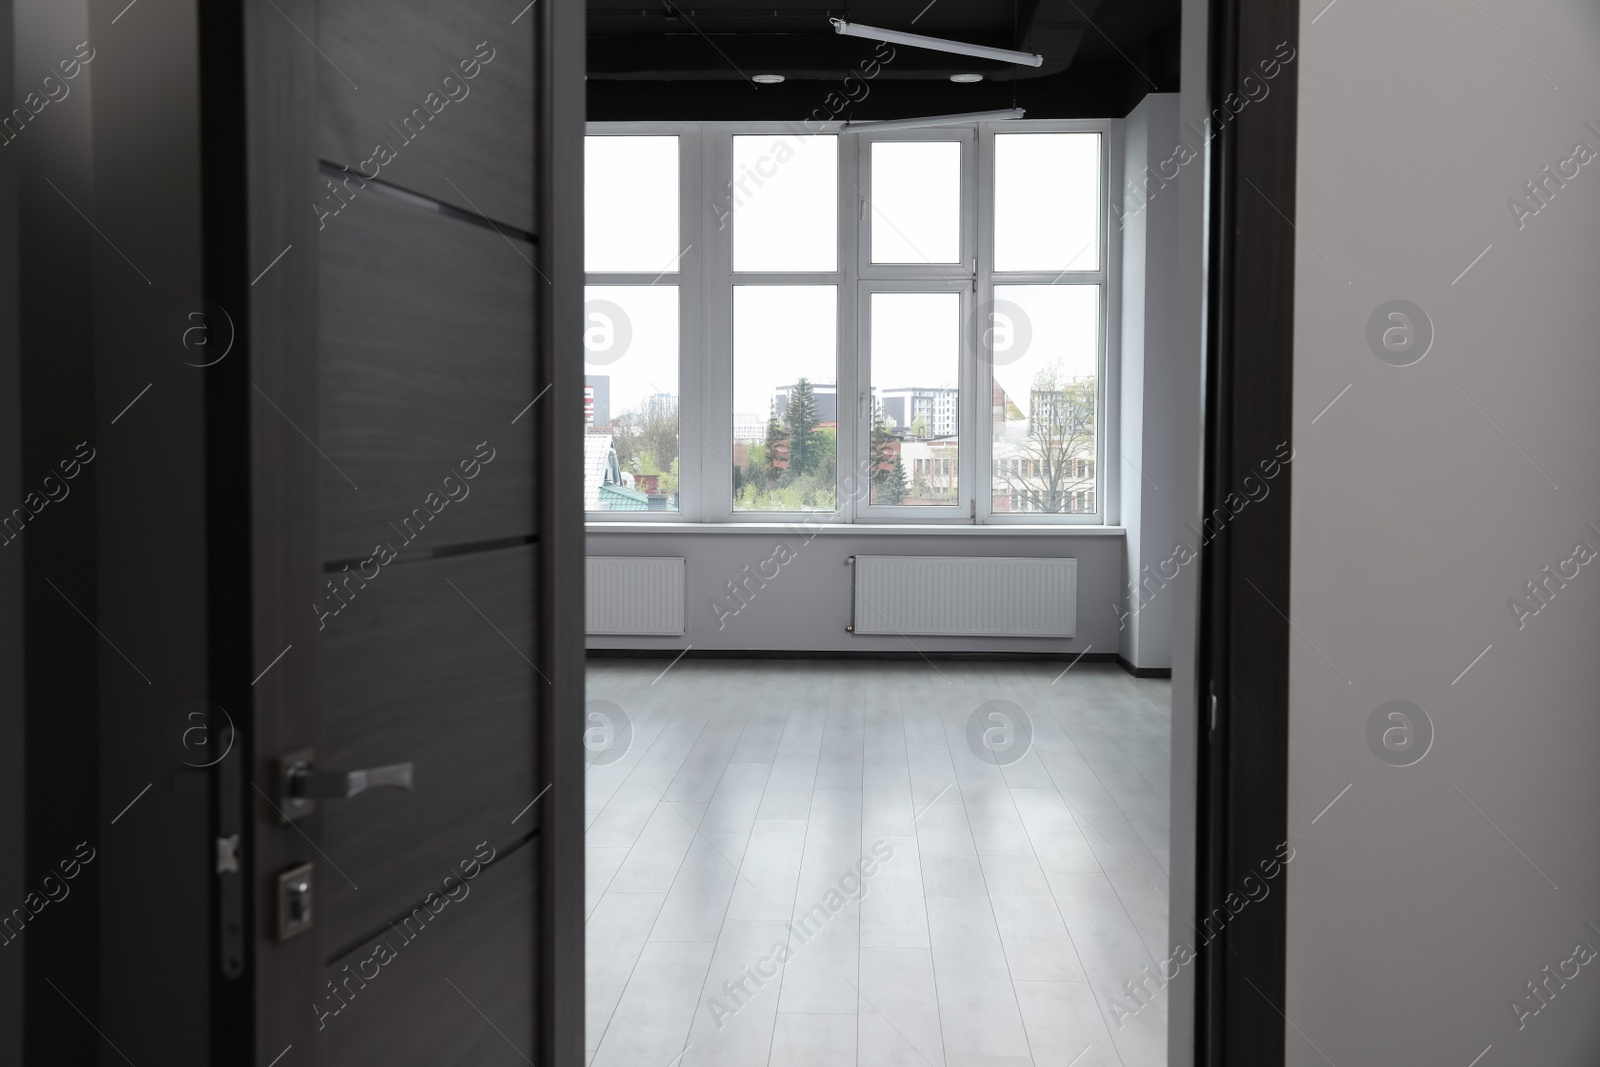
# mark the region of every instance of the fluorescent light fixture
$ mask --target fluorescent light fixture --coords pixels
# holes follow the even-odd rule
[[[871,132],[935,127],[979,122],[1023,119],[1025,112],[1022,108],[1007,109],[945,115],[916,117],[903,119],[848,121],[842,126],[843,132]]]
[[[984,80],[983,74],[974,73],[957,73],[950,76],[949,80],[954,83],[963,84],[969,84],[978,83]]]
[[[752,76],[752,80],[759,84],[782,84],[785,80],[785,76],[780,74],[763,73]]]
[[[985,46],[857,24],[840,19],[830,19],[835,31],[840,34],[973,57],[1037,67],[1043,64],[1042,55]]]

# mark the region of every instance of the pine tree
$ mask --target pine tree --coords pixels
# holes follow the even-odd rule
[[[817,438],[818,410],[812,385],[807,378],[800,377],[790,395],[786,412],[786,421],[790,437],[789,450],[789,469],[792,478],[814,471],[820,457]]]
[[[908,490],[907,478],[901,457],[897,454],[894,459],[892,471],[884,486],[884,498],[882,502],[888,504],[902,504]]]
[[[880,408],[875,414],[871,432],[870,451],[872,494],[872,504],[900,504],[906,495],[907,488],[904,468],[898,453],[890,448],[894,439]]]
[[[763,457],[767,483],[770,485],[776,482],[782,472],[777,466],[781,442],[783,438],[783,431],[775,414],[771,414],[768,419]]]

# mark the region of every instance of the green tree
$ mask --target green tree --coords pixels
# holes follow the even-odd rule
[[[800,377],[791,392],[787,406],[785,421],[789,436],[789,472],[796,477],[816,470],[820,457],[817,425],[819,420],[816,400],[811,382],[806,377]]]
[[[907,479],[903,463],[901,457],[897,454],[894,459],[893,467],[885,484],[884,495],[884,503],[893,504],[902,504],[908,490]]]
[[[874,415],[870,441],[871,484],[872,488],[871,502],[875,504],[900,504],[904,499],[907,489],[904,468],[895,444],[895,439],[880,408]]]
[[[668,472],[679,453],[679,427],[677,414],[636,410],[619,416],[613,423],[613,443],[621,468],[636,474],[655,474]]]
[[[668,470],[660,474],[657,481],[657,493],[676,499],[679,489],[679,459],[675,456],[671,461]]]
[[[766,438],[762,453],[762,464],[766,476],[765,481],[769,484],[777,481],[783,471],[776,466],[783,437],[783,430],[774,414],[768,419]]]

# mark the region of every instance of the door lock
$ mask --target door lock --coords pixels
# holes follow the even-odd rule
[[[276,939],[281,942],[308,930],[312,926],[313,878],[313,866],[308,862],[281,872],[277,879],[277,914]]]
[[[283,822],[291,822],[313,813],[316,799],[340,799],[353,797],[372,788],[392,788],[410,792],[413,787],[413,763],[407,762],[364,769],[327,771],[316,769],[314,749],[303,749],[285,755],[278,760],[279,806]]]

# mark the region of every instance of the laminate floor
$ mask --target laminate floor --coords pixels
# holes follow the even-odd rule
[[[1082,663],[1063,674],[1052,664],[685,660],[591,661],[588,677],[594,748],[603,746],[587,777],[587,1046],[593,1067],[841,1067],[1108,1067],[1157,1067],[1165,1062],[1165,994],[1129,1016],[1112,1010],[1165,954],[1169,820],[1169,682],[1132,679],[1113,665]]]

